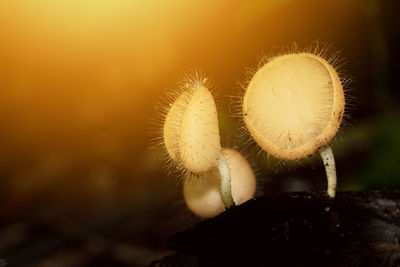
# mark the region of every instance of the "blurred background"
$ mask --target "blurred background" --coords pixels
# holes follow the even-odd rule
[[[105,0],[1,0],[0,5],[0,266],[142,266],[171,253],[163,248],[168,235],[191,226],[199,220],[187,210],[182,199],[178,177],[168,175],[162,165],[162,150],[150,149],[153,132],[157,132],[150,121],[161,119],[156,110],[166,91],[175,89],[184,75],[194,70],[200,70],[212,79],[218,93],[222,143],[227,146],[238,147],[255,167],[259,181],[258,195],[288,191],[325,190],[325,176],[323,166],[317,157],[294,166],[269,160],[254,146],[246,146],[242,134],[235,131],[240,120],[231,114],[231,106],[240,91],[240,84],[248,80],[247,69],[256,67],[261,56],[291,45],[296,42],[300,48],[307,48],[318,40],[341,52],[346,64],[342,70],[353,79],[347,90],[349,102],[346,119],[333,145],[337,162],[339,190],[393,189],[400,187],[400,51],[400,21],[398,17],[399,6],[396,0],[257,0],[253,1]]]

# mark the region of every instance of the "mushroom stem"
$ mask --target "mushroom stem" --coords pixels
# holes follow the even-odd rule
[[[335,162],[333,152],[329,144],[327,144],[319,149],[319,152],[324,164],[326,172],[328,185],[327,192],[328,196],[332,198],[335,198],[337,180]]]
[[[221,194],[222,202],[223,202],[226,209],[228,209],[236,205],[235,204],[235,203],[232,196],[231,189],[231,176],[230,169],[227,162],[222,153],[221,153],[218,158],[218,169],[220,174],[221,180]]]

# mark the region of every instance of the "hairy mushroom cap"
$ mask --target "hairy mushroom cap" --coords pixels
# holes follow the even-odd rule
[[[213,97],[207,88],[202,85],[194,84],[182,93],[175,101],[172,105],[165,119],[163,133],[164,142],[168,153],[175,162],[182,163],[184,167],[193,173],[200,174],[210,170],[216,166],[218,157],[221,150],[216,106]]]
[[[180,161],[178,153],[179,151],[179,133],[181,122],[183,115],[182,110],[185,110],[187,103],[190,98],[190,91],[184,91],[175,101],[171,106],[165,118],[163,132],[163,137],[165,146],[170,157],[175,161]]]
[[[219,171],[215,169],[205,174],[199,179],[194,178],[184,180],[183,187],[183,196],[188,207],[195,215],[205,218],[212,218],[225,210],[220,191],[221,187]],[[239,205],[250,199],[254,196],[256,189],[256,179],[251,167],[245,158],[237,151],[230,149],[222,149],[222,153],[227,162],[231,172],[231,184],[232,196],[236,204]]]
[[[243,112],[245,124],[255,140],[265,151],[278,158],[288,160],[300,159],[312,154],[318,149],[328,143],[335,135],[340,125],[343,115],[345,102],[343,88],[338,73],[327,61],[319,56],[308,53],[298,53],[280,56],[273,58],[258,70],[250,82],[244,96],[243,103]]]

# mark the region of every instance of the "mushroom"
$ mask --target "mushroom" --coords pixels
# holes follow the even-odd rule
[[[210,218],[215,216],[224,211],[224,205],[220,194],[221,182],[220,173],[218,169],[214,169],[200,177],[194,177],[184,180],[183,185],[183,196],[188,207],[195,215],[205,218]],[[239,205],[254,197],[256,189],[256,178],[250,165],[244,157],[238,152],[232,149],[223,148],[222,151],[223,157],[226,159],[227,165],[231,171],[231,180],[232,196],[235,203]]]
[[[216,106],[212,95],[206,86],[206,79],[202,79],[204,80],[191,82],[186,84],[182,92],[171,106],[165,119],[163,131],[163,135],[164,143],[168,153],[174,162],[183,167],[192,174],[201,176],[213,169],[217,168],[220,174],[221,182],[221,196],[226,209],[235,205],[234,201],[231,194],[231,172],[224,156],[221,152],[220,139]]]
[[[336,190],[336,172],[333,152],[329,145],[330,140],[334,137],[341,123],[344,111],[345,101],[342,83],[336,70],[322,57],[309,53],[292,53],[272,58],[257,71],[249,83],[244,96],[242,106],[245,124],[254,139],[262,149],[277,158],[285,160],[295,160],[304,158],[311,155],[318,150],[323,160],[326,171],[328,183],[327,194],[333,198]]]

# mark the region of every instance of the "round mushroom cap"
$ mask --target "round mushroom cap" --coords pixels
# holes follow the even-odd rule
[[[288,160],[300,159],[311,155],[318,149],[328,143],[335,135],[342,120],[345,102],[343,88],[337,71],[324,59],[319,56],[308,53],[281,55],[270,60],[255,73],[246,90],[243,101],[243,113],[246,126],[258,145],[270,154],[278,158]]]
[[[217,165],[217,160],[221,150],[217,112],[214,100],[209,90],[205,87],[201,85],[196,85],[182,93],[175,101],[171,107],[166,117],[164,125],[163,134],[164,142],[168,153],[175,162],[180,163],[192,173],[199,174],[206,172],[213,168]]]
[[[217,169],[213,169],[212,171],[199,177],[194,177],[191,179],[186,179],[183,184],[183,194],[186,204],[191,211],[198,216],[205,218],[210,218],[219,214],[225,210],[221,197],[221,185],[219,173]],[[239,205],[254,197],[256,190],[256,178],[250,165],[244,157],[237,151],[230,149],[222,149],[222,153],[226,160],[231,172],[231,186],[232,196],[236,204]]]

